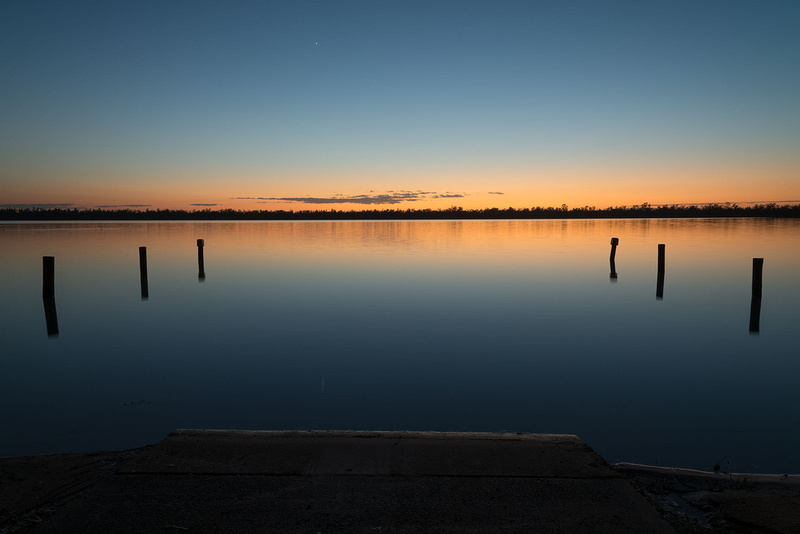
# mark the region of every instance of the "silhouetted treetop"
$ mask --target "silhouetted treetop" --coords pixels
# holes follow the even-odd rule
[[[127,209],[4,208],[0,208],[0,220],[11,221],[96,221],[120,220],[135,221],[204,220],[370,220],[467,219],[592,219],[615,218],[701,218],[724,217],[756,217],[795,218],[800,216],[800,205],[769,203],[752,205],[743,207],[736,204],[721,204],[654,206],[648,203],[637,205],[627,205],[598,209],[593,206],[570,208],[566,205],[555,207],[465,209],[455,206],[443,209],[404,209],[340,210],[256,210],[212,209],[192,210],[150,209],[141,210]]]

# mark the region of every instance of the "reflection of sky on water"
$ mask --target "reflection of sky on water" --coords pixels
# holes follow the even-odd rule
[[[2,225],[0,270],[2,310],[3,353],[0,370],[8,380],[0,395],[1,455],[136,446],[157,441],[174,428],[301,428],[520,431],[579,434],[608,459],[707,468],[727,457],[733,469],[800,472],[794,452],[800,444],[800,402],[793,387],[798,377],[800,226],[796,221],[742,220],[626,220],[622,221],[430,221],[375,223],[151,223]],[[41,296],[41,256],[55,255],[59,337],[47,339]],[[765,257],[761,335],[748,334],[752,257]],[[147,245],[150,300],[139,299],[138,246]],[[655,300],[657,243],[666,243],[665,299]],[[609,239],[620,237],[616,260],[618,281],[609,281]],[[196,238],[204,237],[206,281],[198,283]]]

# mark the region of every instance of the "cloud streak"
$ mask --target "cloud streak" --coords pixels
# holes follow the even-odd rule
[[[728,201],[724,202],[685,203],[672,203],[652,204],[651,207],[669,207],[673,206],[688,207],[694,206],[698,207],[707,206],[723,206],[727,204],[745,205],[774,204],[782,205],[787,204],[800,204],[800,200],[770,200],[768,201],[746,201],[732,202]]]
[[[466,195],[459,193],[440,193],[419,190],[415,191],[401,190],[397,191],[391,190],[384,193],[374,194],[348,195],[337,194],[330,197],[234,197],[235,200],[256,200],[260,203],[275,202],[285,202],[309,204],[348,204],[371,205],[392,205],[404,202],[416,202],[424,200],[447,198],[462,198]]]
[[[151,204],[127,204],[123,205],[99,205],[95,207],[102,209],[107,209],[111,208],[115,209],[124,208],[142,208],[151,207]]]
[[[30,204],[0,204],[0,208],[25,209],[32,209],[36,208],[47,209],[68,209],[73,207],[76,205],[73,203],[32,203]]]

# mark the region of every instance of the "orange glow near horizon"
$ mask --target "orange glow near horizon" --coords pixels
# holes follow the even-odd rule
[[[251,173],[220,178],[209,171],[192,177],[172,172],[160,172],[145,178],[136,177],[133,172],[88,175],[77,179],[76,173],[33,179],[17,177],[4,186],[3,205],[63,205],[76,208],[185,209],[288,210],[443,209],[456,205],[465,209],[555,207],[565,204],[571,207],[593,206],[597,208],[648,203],[655,205],[665,204],[770,202],[791,203],[800,200],[797,172],[790,161],[768,165],[674,165],[667,167],[636,165],[588,169],[576,165],[494,174],[477,169],[468,173],[382,177],[373,179],[359,174],[346,178],[336,171],[318,178],[299,173],[290,179],[273,179]],[[414,200],[376,203],[320,201],[301,201],[308,198],[333,199],[398,195],[404,193],[415,193]]]

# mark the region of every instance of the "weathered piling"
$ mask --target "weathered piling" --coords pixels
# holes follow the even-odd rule
[[[44,297],[43,302],[45,314],[47,333],[48,337],[57,337],[59,333],[55,299],[52,295],[51,297]]]
[[[658,244],[658,255],[657,286],[656,295],[657,299],[663,299],[664,285],[665,263],[665,244]]]
[[[750,319],[749,331],[757,334],[760,330],[760,316],[762,293],[763,258],[753,258],[751,302]]]
[[[619,239],[615,237],[612,237],[610,242],[611,246],[610,259],[610,279],[617,279],[617,274],[615,264],[616,247],[617,247],[619,243]]]
[[[54,256],[43,256],[43,285],[42,294],[43,298],[54,297]]]
[[[54,256],[43,256],[43,284],[42,293],[48,337],[54,337],[58,335],[58,326],[54,294]]]
[[[141,283],[141,296],[142,300],[147,300],[149,297],[148,278],[147,273],[147,262],[146,247],[143,246],[139,248],[140,279]]]
[[[205,279],[204,262],[204,239],[197,239],[198,255],[198,267],[199,271],[198,278],[201,280]]]

